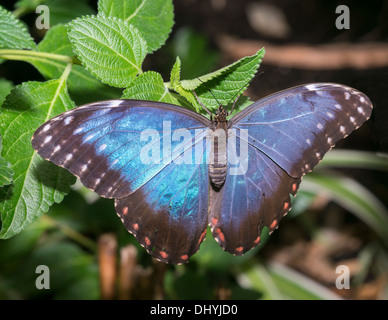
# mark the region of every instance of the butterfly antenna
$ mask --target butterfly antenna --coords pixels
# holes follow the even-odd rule
[[[204,105],[200,100],[196,94],[194,90],[192,90],[193,93],[198,102],[202,107],[204,110],[208,112],[211,117],[213,115]]]
[[[237,102],[239,98],[239,95],[240,93],[243,89],[248,87],[250,82],[254,79],[253,78],[251,79],[242,87],[240,89],[232,98],[233,99],[230,99],[227,105],[231,104],[229,103],[234,100],[234,102],[231,110],[229,114],[233,114],[232,113]]]
[[[220,107],[221,105],[221,104],[216,97],[215,97],[213,93],[200,78],[197,78],[205,87],[211,94],[218,104]]]

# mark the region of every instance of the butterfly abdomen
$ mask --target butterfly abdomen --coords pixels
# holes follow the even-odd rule
[[[212,149],[209,167],[209,174],[211,181],[215,187],[220,188],[224,183],[226,178],[227,170],[227,136],[226,123],[220,122],[217,126],[212,135],[213,148]]]

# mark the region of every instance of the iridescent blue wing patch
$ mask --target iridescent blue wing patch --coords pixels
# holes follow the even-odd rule
[[[205,238],[208,221],[208,189],[209,185],[208,172],[205,156],[205,152],[202,152],[200,162],[182,165],[172,162],[135,192],[127,197],[115,200],[116,211],[127,229],[134,234],[141,245],[156,258],[167,263],[179,264],[187,262],[189,257],[198,251],[200,245]]]

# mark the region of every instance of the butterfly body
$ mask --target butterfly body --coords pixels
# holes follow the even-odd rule
[[[308,173],[337,142],[362,125],[370,117],[372,105],[367,96],[350,87],[329,83],[316,83],[295,87],[279,92],[260,100],[228,119],[228,112],[221,106],[211,120],[199,114],[184,108],[159,102],[136,100],[111,100],[87,104],[59,115],[41,126],[33,135],[32,146],[44,158],[64,167],[78,177],[84,185],[104,197],[115,199],[115,210],[125,226],[148,252],[161,261],[177,264],[188,262],[189,257],[197,252],[206,235],[207,225],[211,228],[214,237],[223,249],[235,255],[241,255],[259,244],[262,229],[265,225],[271,232],[277,228],[280,220],[291,208],[291,196],[295,195],[304,174]]]
[[[220,188],[225,181],[226,176],[227,172],[227,148],[228,130],[227,126],[228,122],[227,119],[228,113],[221,105],[217,111],[212,121],[212,125],[213,131],[211,134],[211,139],[213,143],[213,147],[211,151],[212,152],[210,156],[211,161],[209,165],[209,176],[212,183],[216,188]]]

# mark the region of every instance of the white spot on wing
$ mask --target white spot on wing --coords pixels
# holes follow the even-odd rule
[[[304,87],[306,88],[310,91],[313,91],[317,90],[317,86],[314,84],[309,84]]]
[[[73,155],[73,154],[70,153],[66,155],[66,161],[68,161],[72,159]]]
[[[64,123],[66,125],[68,125],[73,121],[74,117],[75,116],[69,116],[65,118]]]
[[[102,144],[99,148],[100,151],[104,151],[102,150],[106,149],[107,145],[106,144]]]
[[[320,123],[318,123],[317,126],[318,129],[322,130],[323,129],[323,125]]]
[[[84,142],[88,141],[94,137],[94,134],[90,134],[90,135],[86,137],[84,141],[86,141]]]
[[[52,137],[51,135],[50,135],[46,137],[44,141],[44,144],[46,144],[51,141]]]
[[[44,126],[43,131],[46,132],[52,127],[50,126],[52,125],[48,124]]]

